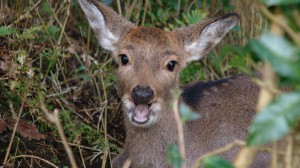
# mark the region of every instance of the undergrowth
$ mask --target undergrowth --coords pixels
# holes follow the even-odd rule
[[[42,158],[60,167],[70,167],[69,161],[66,155],[56,127],[48,121],[40,105],[41,99],[49,111],[59,109],[60,119],[64,132],[75,156],[77,164],[81,167],[110,167],[111,158],[120,152],[125,138],[120,102],[114,86],[116,81],[114,70],[116,66],[108,52],[100,48],[76,0],[16,0],[12,1],[3,0],[0,5],[0,119],[12,118],[16,119],[20,113],[20,119],[36,126],[41,134],[46,135],[45,139],[36,140],[22,137],[18,133],[13,140],[12,147],[8,148],[12,131],[6,130],[0,136],[0,163],[2,164],[6,157],[7,164],[16,167],[23,165],[27,167],[42,167],[49,166]],[[248,40],[259,36],[266,24],[265,20],[251,2],[244,0],[217,1],[213,0],[199,0],[177,1],[159,0],[133,1],[129,0],[121,2],[121,8],[118,8],[117,1],[106,0],[105,3],[137,25],[154,26],[170,31],[178,27],[194,24],[208,16],[237,11],[241,16],[241,22],[222,41],[219,46],[201,61],[190,64],[180,75],[181,84],[201,80],[210,80],[219,79],[243,72],[247,74],[254,64],[249,57],[250,53],[239,47],[246,44]]]

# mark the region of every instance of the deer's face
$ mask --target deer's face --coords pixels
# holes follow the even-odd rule
[[[124,109],[130,122],[136,126],[142,127],[149,126],[153,124],[160,119],[160,113],[165,112],[167,105],[173,96],[171,91],[177,88],[178,78],[178,74],[179,72],[185,64],[183,49],[180,48],[180,42],[177,36],[174,36],[172,32],[168,32],[155,28],[138,27],[131,30],[125,35],[118,45],[117,53],[115,53],[115,60],[119,66],[117,73],[118,78],[118,93],[122,100]]]
[[[132,124],[139,127],[147,127],[156,123],[170,106],[170,102],[172,99],[172,90],[177,89],[178,78],[178,74],[188,61],[198,60],[208,53],[225,35],[238,21],[239,16],[234,13],[221,17],[211,18],[191,26],[178,29],[168,32],[155,28],[138,27],[120,16],[111,9],[100,3],[95,0],[78,0],[81,6],[88,19],[90,25],[103,48],[112,52],[115,60],[119,66],[117,74],[118,78],[118,93],[123,102],[124,110]]]

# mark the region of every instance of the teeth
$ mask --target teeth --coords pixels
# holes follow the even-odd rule
[[[138,119],[134,117],[133,120],[134,121],[140,124],[144,124],[147,120],[148,122],[148,118],[147,118],[143,120]]]

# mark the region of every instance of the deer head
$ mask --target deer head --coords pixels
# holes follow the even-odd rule
[[[161,121],[164,116],[173,115],[168,113],[171,109],[170,104],[172,100],[172,90],[177,89],[178,87],[179,72],[191,61],[200,59],[208,53],[214,48],[230,29],[232,29],[237,22],[239,18],[238,14],[232,13],[222,17],[217,17],[205,20],[200,23],[187,27],[179,28],[169,32],[157,28],[137,26],[126,20],[109,8],[95,0],[79,0],[80,5],[86,15],[95,35],[104,49],[111,51],[115,61],[119,66],[117,72],[117,83],[118,93],[122,100],[125,114],[126,114],[128,122],[137,127],[149,127]]]

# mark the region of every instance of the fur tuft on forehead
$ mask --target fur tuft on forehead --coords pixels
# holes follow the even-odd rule
[[[133,41],[138,41],[142,42],[143,41],[150,44],[167,45],[165,44],[170,43],[170,38],[167,32],[164,31],[158,28],[152,27],[138,27],[136,28],[131,30],[126,37],[128,37]]]

